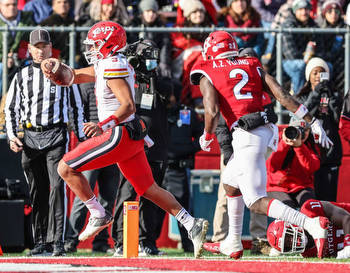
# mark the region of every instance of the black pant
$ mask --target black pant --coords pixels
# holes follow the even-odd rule
[[[164,211],[152,202],[145,198],[141,197],[140,196],[139,218],[139,224],[140,228],[139,235],[139,240],[147,244],[153,244],[155,247],[155,242],[160,234],[165,214]],[[118,189],[116,206],[114,216],[114,222],[112,226],[112,237],[117,248],[123,244],[123,201],[135,201],[137,194],[131,184],[121,174],[120,184]],[[164,176],[166,168],[166,164],[165,161],[149,161],[153,176],[156,183],[160,186],[162,186]]]
[[[85,176],[89,183],[91,188],[94,189],[97,181],[99,190],[98,200],[104,208],[106,210],[112,213],[114,206],[117,190],[118,189],[119,175],[120,173],[117,165],[112,165],[99,169],[82,172]],[[77,246],[78,243],[78,237],[84,226],[88,210],[82,201],[77,197],[75,197],[70,215],[66,237],[66,240],[74,241]],[[94,238],[93,243],[93,248],[97,248],[102,245],[107,245],[109,236],[107,227],[105,228]]]
[[[61,145],[43,150],[34,150],[24,145],[24,150],[22,153],[22,165],[30,190],[30,196],[33,209],[32,214],[33,218],[34,238],[34,243],[50,243],[59,241],[63,241],[64,224],[66,215],[65,206],[65,184],[57,172],[58,163],[66,152],[66,143],[61,144]]]
[[[167,169],[164,180],[164,187],[170,192],[174,195],[177,200],[186,210],[190,212],[190,194],[189,175],[190,169],[186,168],[179,168],[181,167],[174,168],[170,165]],[[184,251],[189,252],[193,252],[193,245],[191,241],[188,237],[187,231],[182,224],[178,222],[179,231],[180,231],[181,240]]]
[[[339,167],[335,165],[331,166],[321,166],[319,170],[315,172],[314,183],[315,192],[317,200],[332,201],[336,202],[337,196],[337,190],[339,171]]]
[[[276,191],[267,193],[269,198],[274,198],[295,209],[301,208],[301,207],[307,200],[316,198],[313,189],[309,188],[305,188],[295,193],[291,193],[279,192]]]

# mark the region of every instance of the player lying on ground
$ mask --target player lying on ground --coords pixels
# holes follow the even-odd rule
[[[335,257],[338,259],[350,258],[350,203],[341,203],[322,201],[311,199],[304,203],[300,211],[310,217],[316,217],[320,216],[327,217],[330,222],[327,231],[327,240],[325,250],[322,257]],[[271,246],[283,254],[301,253],[303,257],[317,257],[317,248],[310,234],[302,228],[280,220],[274,220],[269,226],[267,232],[267,237]]]
[[[67,153],[59,163],[58,172],[74,193],[85,203],[91,214],[88,225],[80,235],[78,240],[84,240],[93,236],[112,223],[113,218],[109,212],[105,211],[95,196],[82,172],[88,170],[97,169],[117,163],[122,173],[134,187],[137,193],[150,200],[175,217],[187,230],[194,245],[194,256],[199,258],[208,227],[208,220],[194,218],[178,203],[172,194],[158,186],[154,181],[151,170],[144,152],[144,139],[147,133],[144,122],[135,115],[134,90],[134,70],[122,53],[126,46],[126,32],[118,23],[103,21],[92,26],[84,43],[88,46],[85,54],[88,63],[94,65],[90,67],[74,70],[74,83],[95,82],[95,88],[97,103],[99,123],[88,122],[84,124],[84,132],[89,139],[79,144],[74,150]],[[49,70],[50,66],[43,65],[43,71],[50,79],[57,81],[57,75]]]
[[[254,57],[238,57],[238,46],[233,36],[224,31],[217,31],[210,34],[204,42],[203,49],[204,60],[196,63],[193,67],[191,73],[191,83],[200,85],[205,111],[205,130],[200,140],[201,148],[205,151],[210,151],[219,117],[220,111],[232,132],[232,143],[234,154],[230,159],[222,175],[224,186],[226,192],[229,222],[229,229],[227,237],[219,243],[204,243],[204,248],[212,252],[220,252],[238,260],[243,254],[243,248],[241,240],[243,222],[244,204],[253,212],[260,214],[264,214],[276,219],[281,219],[303,227],[310,233],[317,242],[318,250],[318,256],[322,257],[323,249],[327,236],[327,229],[328,219],[324,217],[311,218],[287,206],[278,200],[266,197],[266,168],[265,161],[271,151],[276,150],[278,142],[278,129],[273,123],[269,122],[268,117],[263,109],[263,92],[268,91],[285,107],[299,118],[309,122],[314,136],[321,145],[328,147],[332,144],[318,120],[312,117],[305,106],[296,101],[289,93],[284,90],[273,77],[264,72],[258,59]],[[244,128],[239,124],[242,120],[250,126]]]

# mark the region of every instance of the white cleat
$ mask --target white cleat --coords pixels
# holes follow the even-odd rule
[[[308,232],[313,238],[315,242],[315,244],[317,248],[317,254],[318,258],[323,258],[325,254],[327,246],[327,243],[326,245],[328,230],[329,222],[328,218],[324,217],[314,217],[316,218],[311,218],[311,223],[310,221],[308,227],[307,228],[305,224],[305,228]]]
[[[350,258],[350,246],[345,246],[342,250],[338,251],[336,259],[346,259]]]
[[[107,211],[105,211],[106,215],[103,217],[99,218],[91,217],[90,215],[89,221],[84,231],[78,236],[79,241],[83,241],[98,234],[100,231],[112,224],[114,220],[111,214]]]
[[[193,226],[189,232],[189,237],[192,241],[194,248],[194,254],[195,258],[199,258],[201,256],[203,249],[203,244],[206,238],[206,234],[208,230],[209,223],[207,220],[200,218],[195,218]]]

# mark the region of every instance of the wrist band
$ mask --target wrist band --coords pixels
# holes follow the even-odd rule
[[[111,128],[116,127],[119,123],[119,121],[117,117],[113,115],[111,115],[106,119],[101,122],[98,123],[98,127],[103,131],[105,131]]]
[[[205,138],[205,140],[210,140],[214,138],[215,134],[216,133],[209,133],[204,130]]]
[[[307,108],[302,104],[300,104],[298,109],[297,110],[294,114],[297,118],[302,119],[303,119],[304,116],[309,112]]]

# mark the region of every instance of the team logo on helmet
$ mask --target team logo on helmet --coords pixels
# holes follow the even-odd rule
[[[226,58],[234,56],[238,56],[238,47],[236,42],[233,36],[227,32],[223,31],[215,31],[210,34],[205,41],[203,45],[203,55],[204,59],[207,59]]]
[[[93,38],[96,38],[98,34],[99,35],[101,33],[107,34],[105,33],[109,32],[113,32],[115,28],[114,27],[114,26],[108,26],[104,27],[99,27],[93,30],[92,33]]]

